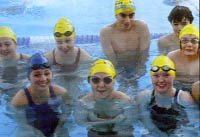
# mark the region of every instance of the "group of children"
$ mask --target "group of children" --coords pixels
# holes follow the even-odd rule
[[[116,91],[114,87],[117,77],[116,67],[120,67],[124,61],[128,61],[128,65],[132,65],[132,69],[141,69],[131,60],[141,60],[140,63],[144,65],[148,52],[150,41],[150,36],[147,24],[145,22],[134,19],[136,10],[134,1],[130,0],[116,0],[115,7],[115,12],[116,22],[103,28],[100,33],[102,49],[109,60],[101,59],[94,62],[91,66],[87,82],[91,85],[92,93],[88,94],[77,101],[75,112],[75,118],[78,124],[83,125],[88,127],[88,137],[110,136],[117,137],[129,137],[133,136],[132,119],[141,120],[152,135],[155,128],[169,136],[172,133],[177,129],[187,124],[189,119],[184,109],[184,102],[191,103],[195,100],[199,105],[199,30],[196,26],[192,24],[193,18],[191,11],[187,7],[181,6],[176,6],[171,12],[168,18],[173,27],[174,33],[159,38],[158,45],[162,53],[168,56],[162,55],[157,57],[153,62],[150,69],[152,85],[154,89],[141,91],[132,99],[122,91]],[[28,62],[27,71],[27,77],[30,82],[26,87],[18,91],[12,100],[12,104],[17,107],[25,106],[24,115],[25,113],[26,122],[21,128],[31,131],[34,126],[34,134],[29,136],[39,135],[49,137],[58,136],[65,137],[70,136],[66,128],[64,133],[62,129],[67,118],[70,114],[72,110],[60,112],[58,109],[61,104],[67,104],[66,107],[70,108],[71,98],[71,91],[60,85],[53,84],[53,68],[57,69],[61,72],[69,74],[76,73],[81,64],[92,62],[92,57],[84,49],[75,47],[75,29],[68,19],[61,17],[54,27],[54,36],[56,43],[56,48],[43,55],[39,53],[30,56],[16,52],[17,46],[17,39],[15,34],[12,29],[6,26],[0,27],[0,61],[3,67],[15,66],[19,60],[25,60]],[[191,95],[187,92],[173,86],[174,80],[178,80],[184,83],[194,84],[191,87]],[[130,102],[131,106],[136,106],[132,110],[119,106],[119,102]],[[148,110],[150,119],[143,115]],[[145,125],[146,122],[153,123],[153,126]],[[18,132],[18,136],[23,137],[28,137]],[[137,112],[137,116],[131,115]],[[182,122],[179,117],[184,119]],[[137,52],[137,58],[135,58]]]

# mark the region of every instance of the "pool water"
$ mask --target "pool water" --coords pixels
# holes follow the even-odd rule
[[[32,55],[37,52],[45,53],[55,47],[55,43],[52,37],[53,28],[60,17],[66,17],[71,21],[75,28],[76,34],[85,38],[85,36],[99,36],[99,33],[102,27],[115,21],[114,12],[114,6],[115,0],[73,0],[69,1],[65,0],[26,0],[25,4],[23,0],[1,0],[0,9],[0,26],[6,25],[11,27],[19,38],[25,37],[26,38],[30,38],[28,44],[23,44],[19,45],[17,52],[24,53],[30,55]],[[122,89],[127,94],[133,98],[137,92],[146,89],[152,89],[149,70],[151,62],[160,54],[158,50],[157,45],[159,34],[168,33],[172,32],[171,26],[167,19],[168,14],[174,6],[173,4],[166,4],[166,0],[135,0],[136,6],[136,19],[143,20],[147,23],[152,36],[158,33],[158,37],[152,38],[150,47],[148,60],[145,64],[146,73],[141,77],[133,81],[131,81],[122,85]],[[22,79],[26,74],[22,71],[20,74],[22,83],[9,83],[0,78],[0,120],[1,118],[0,127],[0,137],[14,137],[18,126],[11,116],[10,107],[10,101],[15,92],[27,83],[27,79]],[[77,47],[81,47],[90,53],[94,60],[101,58],[105,58],[98,39],[89,43],[83,40],[77,44]],[[85,127],[81,127],[77,125],[72,117],[69,122],[69,132],[71,137],[87,137],[87,131]],[[181,3],[180,5],[188,6],[192,10],[194,18],[193,24],[199,26],[199,0],[189,0]],[[137,126],[134,132],[135,137],[139,137],[146,132],[143,127]],[[86,89],[82,89],[84,94],[91,92],[90,87],[85,79],[82,84],[86,85]],[[120,81],[116,81],[115,89],[121,88]],[[192,132],[188,132],[191,137],[193,136]],[[184,136],[180,131],[180,136]],[[200,136],[199,131],[197,136]],[[197,128],[198,130],[198,125],[196,123]]]

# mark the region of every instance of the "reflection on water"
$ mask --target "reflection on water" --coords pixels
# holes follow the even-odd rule
[[[90,129],[90,126],[99,130],[97,131],[103,131],[108,128],[107,123],[95,126],[92,123],[92,121],[98,121],[102,120],[99,118],[107,118],[108,120],[113,117],[117,115],[122,114],[124,115],[122,119],[126,117],[127,119],[126,123],[124,125],[124,121],[120,121],[116,122],[114,129],[117,131],[119,130],[126,129],[130,123],[133,124],[134,130],[132,133],[137,137],[143,136],[146,137],[181,137],[196,137],[200,134],[199,127],[200,122],[199,121],[199,111],[196,105],[194,104],[190,104],[182,102],[182,106],[183,104],[185,108],[184,110],[181,110],[186,112],[188,118],[188,122],[181,126],[177,127],[177,128],[173,134],[167,135],[166,133],[162,132],[156,128],[152,120],[151,119],[150,111],[146,109],[148,107],[143,107],[145,108],[142,112],[138,110],[138,105],[136,105],[133,100],[133,102],[122,102],[107,100],[103,100],[91,101],[90,99],[90,101],[79,104],[80,103],[76,104],[76,108],[78,112],[76,112],[75,117],[78,123],[84,125],[81,121],[84,119],[80,118],[84,115],[88,114],[88,118],[87,120],[91,122],[89,125],[85,125],[87,127]],[[182,123],[186,120],[183,115],[181,115],[176,118]],[[163,104],[165,104],[170,100],[164,100]]]
[[[10,107],[11,106],[10,101],[11,103],[12,98],[16,93],[18,90],[25,86],[27,82],[26,73],[26,64],[27,64],[25,60],[22,60],[17,62],[6,62],[6,64],[5,65],[2,61],[0,64],[0,101],[1,99],[0,106],[0,115],[1,119],[5,119],[0,122],[1,133],[0,131],[0,136],[12,136],[16,129],[17,125],[16,126],[16,122],[12,117]]]
[[[158,121],[162,123],[166,123],[171,122],[166,126],[170,126],[171,123],[172,125],[172,121],[170,122],[169,120],[171,119],[172,120],[176,117],[171,117],[171,118],[167,116],[168,115],[166,112],[166,115],[162,114],[164,112],[167,110],[167,112],[171,111],[170,113],[174,113],[173,115],[175,114],[174,112],[170,110],[171,109],[165,109],[161,107],[162,109],[163,110],[159,110],[158,114],[161,114],[156,117],[152,117],[154,119],[158,118],[157,121],[153,121],[151,118],[152,114],[154,113],[150,112],[153,110],[148,106],[149,103],[148,98],[145,97],[149,96],[144,97],[144,103],[138,105],[140,106],[138,112],[139,110],[138,116],[143,123],[138,125],[141,126],[148,128],[148,132],[146,131],[145,130],[143,134],[146,134],[146,136],[161,137],[169,137],[167,136],[174,137],[179,137],[180,135],[185,137],[189,137],[192,135],[194,135],[194,137],[198,136],[198,135],[200,132],[199,130],[194,130],[194,128],[200,128],[196,126],[199,122],[199,110],[196,104],[183,102],[181,100],[180,104],[185,107],[183,107],[179,110],[177,111],[178,106],[174,104],[173,105],[177,112],[175,112],[181,114],[177,116],[175,122],[176,130],[174,130],[174,132],[166,134],[166,133],[160,131],[158,128],[162,128],[162,124],[159,124],[157,127],[156,125]],[[158,97],[159,101],[159,106],[162,105],[168,108],[168,106],[172,103],[168,103],[174,98],[170,98],[160,99]],[[155,113],[155,108],[154,107],[153,112]],[[165,125],[163,128],[167,128]],[[137,104],[135,107],[137,108]],[[187,118],[184,117],[187,116]],[[181,127],[180,125],[181,123]]]
[[[25,4],[21,1],[14,2],[14,0],[2,0],[0,6],[1,16],[9,17],[12,20],[6,19],[7,22],[2,22],[5,24],[9,23],[18,29],[18,33],[22,32],[21,26],[17,26],[17,21],[25,30],[29,29],[29,32],[25,31],[22,35],[28,37],[33,35],[51,35],[54,22],[57,14],[60,16],[66,16],[72,19],[78,31],[85,35],[89,33],[93,34],[97,34],[99,29],[104,25],[114,21],[113,13],[109,7],[115,3],[107,3],[107,5],[103,5],[101,1],[97,2],[92,0],[88,2],[83,2],[83,0],[66,1],[58,0],[34,0],[29,4]],[[27,80],[26,75],[26,71],[24,71],[24,67],[23,65],[19,67],[10,67],[4,68],[0,67],[0,118],[3,119],[0,123],[0,136],[4,137],[7,136],[12,137],[15,135],[17,126],[15,119],[17,117],[15,113],[18,112],[19,120],[23,122],[24,119],[19,117],[24,115],[23,109],[15,110],[10,104],[11,99],[18,89],[26,85]],[[151,44],[149,52],[150,55],[142,68],[137,68],[137,57],[133,58],[134,64],[124,63],[131,65],[127,67],[122,67],[118,69],[118,74],[115,88],[116,88],[127,94],[133,98],[137,92],[146,89],[152,89],[149,70],[151,62],[155,59],[156,56],[160,54],[157,48],[157,40],[151,40]],[[87,82],[88,71],[89,65],[85,65],[78,70],[77,74],[73,74],[67,75],[64,73],[54,71],[55,83],[66,88],[74,100],[82,96],[91,92],[90,86]],[[152,10],[156,4],[163,1],[155,1],[155,5],[149,5],[154,1],[147,1],[145,6],[143,1],[135,0],[138,7],[136,17],[138,18],[147,21],[150,29],[153,33],[158,32],[167,32],[171,27],[168,23],[166,15],[167,16],[171,9],[166,6],[161,5],[161,9],[164,8],[160,14],[155,10]],[[193,137],[200,136],[199,126],[200,128],[199,115],[199,110],[195,106],[191,106],[186,109],[190,122],[190,123],[178,130],[171,136]],[[165,137],[166,135],[157,131],[155,128],[152,133],[145,129],[144,126],[153,127],[150,118],[149,111],[143,111],[145,112],[138,114],[143,117],[146,125],[141,124],[139,120],[133,122],[134,129],[133,134],[137,137],[141,137],[142,135],[150,137],[153,132],[155,136],[161,137]],[[70,126],[69,132],[72,137],[87,137],[86,128],[82,128],[76,125],[73,118],[70,122],[65,122],[64,129]],[[103,53],[100,44],[80,44],[79,46],[88,51],[94,58],[94,60],[101,58],[106,58]],[[32,47],[20,47],[19,51],[31,55],[36,52],[41,52],[43,53],[55,47],[55,45],[32,45]],[[135,112],[138,106],[130,106],[130,104],[121,104],[115,103],[116,110],[103,110],[104,115],[113,115],[121,112],[121,108],[126,108]],[[190,7],[194,12],[195,17],[199,17],[199,8],[199,4],[196,4],[196,0],[186,0],[185,5]],[[25,134],[32,136],[31,133],[35,137],[33,129],[25,130],[21,127],[23,131],[18,135],[21,137]],[[36,22],[35,21],[35,16],[43,17],[47,14],[45,20]],[[140,6],[148,7],[147,11],[140,9]],[[129,116],[137,117],[137,114],[131,114],[127,112],[128,117]],[[104,109],[103,105],[97,105],[96,107]],[[73,11],[71,12],[63,12],[62,9],[66,10],[66,6],[68,11]],[[105,109],[110,108],[108,104],[105,104]],[[17,17],[25,15],[26,15],[26,18],[19,18]],[[13,21],[14,16],[19,19]],[[91,7],[96,6],[94,9],[84,7]],[[31,20],[27,24],[27,18]],[[44,7],[50,4],[51,7]],[[92,111],[99,111],[88,108]],[[119,128],[124,127],[119,124]],[[151,16],[157,14],[160,16]],[[156,17],[159,17],[159,23],[158,21]],[[183,84],[178,87],[182,88]],[[104,7],[108,5],[108,9]],[[88,10],[92,10],[92,12],[88,12]],[[197,20],[195,24],[199,24]],[[139,77],[135,74],[139,73]],[[191,1],[195,1],[192,4]],[[50,10],[53,6],[53,10]],[[156,9],[160,11],[160,8]],[[88,23],[90,26],[88,29]],[[82,13],[79,12],[81,9]],[[37,31],[37,33],[33,32]],[[198,8],[191,8],[196,7]]]
[[[6,16],[17,16],[21,15],[28,14],[36,16],[39,16],[44,15],[45,11],[44,7],[39,5],[34,4],[33,1],[25,0],[21,2],[19,1],[17,2],[13,2],[7,3],[7,5],[3,7],[1,5],[0,10],[1,14],[2,13],[1,15]]]
[[[118,64],[116,68],[117,70],[117,76],[116,78],[119,85],[118,90],[123,92],[130,96],[132,96],[136,94],[140,89],[138,87],[138,80],[139,78],[144,76],[146,72],[146,67],[145,63],[147,60],[147,53],[145,52],[132,52],[132,55],[126,56],[126,58],[121,58],[118,60]]]
[[[21,62],[17,67],[8,67],[6,68],[1,66],[0,73],[0,77],[1,85],[0,83],[1,97],[1,106],[0,104],[1,112],[0,117],[8,120],[7,126],[2,126],[7,123],[0,122],[0,127],[5,130],[0,132],[0,137],[3,133],[11,136],[17,133],[20,135],[25,134],[34,134],[31,128],[29,133],[26,129],[26,131],[19,133],[16,129],[17,127],[15,118],[16,118],[15,114],[17,110],[11,110],[13,109],[10,104],[11,99],[18,89],[20,89],[26,85],[28,81],[26,77],[26,63]],[[152,61],[159,53],[156,46],[157,40],[153,40],[151,44],[152,45],[149,52],[150,55],[147,60],[144,64],[145,67],[140,69],[136,69],[138,65],[136,58],[133,58],[133,63],[136,59],[136,63],[131,64],[127,63],[127,67],[117,68],[118,74],[115,88],[127,94],[133,98],[137,92],[146,89],[152,89],[152,85],[150,79],[150,75],[149,71],[150,65]],[[54,81],[55,83],[64,87],[67,89],[73,99],[75,100],[91,92],[90,86],[87,82],[87,77],[89,73],[89,70],[91,63],[86,63],[80,65],[79,69],[74,73],[68,74],[52,68],[54,75]],[[112,110],[108,103],[104,102],[106,103],[102,105],[93,104],[93,108],[91,105],[89,108],[90,111],[97,113],[101,107],[104,117],[107,116],[111,117],[119,113],[123,110],[120,108],[127,108],[127,115],[132,122],[135,129],[133,133],[136,137],[140,137],[142,135],[147,136],[151,136],[151,131],[148,131],[145,127],[152,127],[152,122],[148,111],[138,114],[144,117],[145,123],[147,125],[143,125],[139,120],[133,120],[139,116],[136,113],[137,106],[131,106],[128,103],[120,104],[117,102],[114,103],[114,109]],[[199,128],[199,117],[191,115],[189,115],[191,123],[176,131],[174,136],[185,136],[192,135],[196,136],[200,132],[197,130],[193,130]],[[86,128],[82,128],[78,126],[76,122],[74,122],[74,116],[69,121],[64,124],[64,129],[69,129],[69,134],[75,136],[80,133],[79,128],[83,136],[87,134]],[[93,55],[95,59],[101,58],[105,58],[101,50],[100,45],[96,45],[92,46],[88,45],[83,45],[90,48],[85,49]],[[186,114],[199,114],[199,110],[194,107],[189,107]],[[49,47],[42,49],[36,49],[42,46],[37,46],[39,47],[35,47],[36,51],[32,49],[34,53],[38,51],[44,52],[54,47]],[[154,129],[153,132],[161,137],[166,135]],[[121,122],[118,126],[119,130],[122,126]],[[139,73],[139,79],[134,75]],[[97,52],[93,52],[95,48]],[[10,131],[6,131],[9,127]],[[23,119],[18,118],[23,122]],[[24,128],[20,127],[22,131]],[[94,105],[97,109],[94,109]],[[23,52],[28,52],[27,50]],[[60,130],[63,128],[59,128]],[[101,117],[101,115],[98,116]]]
[[[189,104],[185,103],[183,104],[185,107],[185,111],[187,112],[188,120],[189,118],[189,123],[187,123],[187,124],[176,131],[175,135],[183,137],[199,137],[200,133],[200,123],[199,119],[200,114],[199,110],[197,106],[193,104]]]
[[[190,93],[191,93],[192,88],[192,84],[186,84],[182,83],[179,81],[175,80],[174,82],[174,86],[176,89],[180,89],[184,91],[186,91]]]
[[[77,102],[75,110],[75,114],[76,122],[81,125],[87,127],[88,131],[88,135],[96,134],[92,131],[106,132],[113,133],[111,134],[118,133],[117,137],[121,134],[126,135],[132,135],[133,130],[132,129],[132,122],[131,117],[133,116],[130,110],[131,106],[131,102],[127,101],[122,101],[110,99],[96,100],[90,99],[87,101],[83,101]]]
[[[4,111],[4,115],[8,116],[10,120],[11,121],[15,121],[15,127],[13,130],[13,135],[20,137],[43,137],[43,136],[42,132],[38,130],[33,128],[29,125],[27,124],[27,120],[33,120],[33,121],[35,120],[34,118],[30,119],[27,119],[26,115],[26,111],[30,112],[29,115],[29,117],[35,114],[36,113],[31,113],[30,109],[26,109],[28,108],[28,105],[17,107],[12,106],[14,105],[8,104],[6,106],[9,113],[5,112]],[[69,104],[60,97],[56,97],[48,100],[48,104],[51,105],[52,105],[51,108],[57,115],[59,119],[59,124],[57,127],[55,132],[56,136],[67,137],[69,136],[69,133],[68,128],[71,126],[65,126],[65,124],[71,121],[71,116],[69,115],[71,112],[71,106],[69,102]],[[40,118],[44,117],[43,118],[43,120],[46,118],[41,115]],[[17,122],[17,127],[16,125]],[[38,118],[38,115],[37,116]]]
[[[14,93],[25,85],[27,81],[26,74],[27,67],[26,65],[27,61],[25,60],[20,60],[22,61],[18,61],[17,64],[12,62],[7,62],[6,64],[2,63],[0,65],[0,82],[1,80],[0,89],[1,89],[6,92],[7,91],[8,91],[10,95],[11,92],[11,89],[16,91],[13,93],[12,94],[12,95],[16,94]]]
[[[89,85],[87,82],[87,78],[89,75],[89,69],[92,63],[93,62],[85,62],[80,64],[79,63],[78,69],[76,71],[68,73],[63,70],[62,71],[58,68],[55,68],[53,65],[52,69],[54,76],[54,83],[63,87],[66,88],[69,94],[73,100],[74,100],[80,97],[81,96],[86,95],[88,93]]]

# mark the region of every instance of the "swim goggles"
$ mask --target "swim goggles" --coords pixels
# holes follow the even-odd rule
[[[102,79],[99,78],[94,76],[89,76],[88,79],[89,83],[90,81],[91,80],[93,84],[98,84],[102,81],[106,84],[110,84],[113,80],[113,78],[109,76],[110,77],[105,77]]]
[[[116,5],[115,10],[120,9],[124,10],[128,8],[132,9],[130,10],[135,10],[135,8],[136,10],[135,5],[129,5],[123,4],[118,6],[117,7]]]
[[[196,44],[200,41],[197,39],[188,40],[186,39],[182,39],[180,40],[182,44],[186,44],[190,42],[193,44]]]
[[[35,64],[30,67],[32,70],[44,69],[48,69],[51,68],[50,64],[49,63],[45,63],[43,64]]]
[[[160,67],[163,71],[165,71],[167,72],[171,70],[176,71],[176,70],[169,67],[169,66],[166,65],[162,67],[154,66],[151,68],[151,71],[155,72],[159,71]]]
[[[54,35],[56,37],[61,37],[63,35],[69,37],[67,36],[71,36],[74,31],[74,27],[72,31],[66,31],[65,33],[55,32]]]

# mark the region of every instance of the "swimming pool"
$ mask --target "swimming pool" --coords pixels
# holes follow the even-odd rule
[[[76,29],[77,35],[81,37],[78,43],[77,41],[77,46],[83,48],[89,52],[95,59],[104,57],[98,38],[100,30],[103,26],[115,22],[113,7],[114,7],[115,0],[73,0],[69,1],[57,0],[32,0],[24,5],[22,0],[1,0],[0,11],[2,13],[0,16],[0,26],[7,25],[11,27],[22,42],[19,46],[18,52],[25,53],[31,55],[36,52],[41,52],[43,53],[55,47],[52,37],[53,28],[59,17],[65,17],[69,18]],[[164,4],[162,0],[157,1],[153,0],[135,0],[137,10],[136,15],[136,19],[144,20],[148,24],[152,37],[151,44],[149,52],[150,56],[146,64],[146,68],[149,68],[152,61],[159,53],[157,47],[158,38],[160,34],[172,32],[172,29],[167,19],[167,17],[173,6]],[[6,101],[10,96],[6,94],[1,94],[0,115],[0,137],[14,137],[17,125],[13,119],[9,117],[9,112],[7,108],[10,104]],[[199,26],[199,13],[197,9],[199,9],[199,5],[196,0],[189,0],[191,1],[182,3],[182,5],[186,5],[192,10],[194,17],[194,24]],[[151,83],[148,70],[146,74],[137,80],[138,84],[138,90],[151,89]],[[72,122],[70,133],[71,137],[85,137],[87,133],[86,129],[78,126]],[[134,98],[135,92],[130,92],[133,87],[130,86],[127,94]],[[5,83],[3,89],[7,86]],[[115,88],[118,88],[118,83]],[[140,136],[139,132],[137,135]]]

